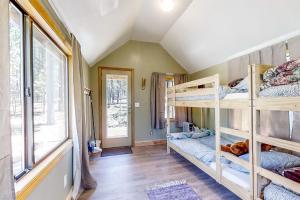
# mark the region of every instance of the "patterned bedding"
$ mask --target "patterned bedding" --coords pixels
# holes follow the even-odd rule
[[[291,191],[288,190],[281,186],[277,185],[273,183],[270,183],[269,185],[265,187],[264,192],[264,199],[267,200],[300,200],[300,196],[296,194]]]
[[[282,65],[277,66],[270,68],[264,72],[263,77],[263,79],[264,83],[260,86],[261,90],[265,89],[272,86],[285,85],[300,81],[300,59],[296,60],[292,60],[282,64]]]

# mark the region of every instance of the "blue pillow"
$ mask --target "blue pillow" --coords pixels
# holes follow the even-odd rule
[[[269,170],[273,170],[278,171],[283,169],[295,167],[300,166],[300,157],[299,157],[289,154],[281,152],[274,151],[271,151],[267,152],[261,152],[261,167]],[[230,165],[230,167],[236,170],[243,172],[248,173],[248,170],[241,166],[233,162]],[[249,159],[249,154],[245,154],[239,157],[240,158],[248,161]]]

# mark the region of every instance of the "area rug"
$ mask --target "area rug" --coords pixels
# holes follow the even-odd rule
[[[132,154],[132,150],[131,147],[125,146],[127,147],[120,147],[108,148],[104,148],[101,154],[101,157],[113,156],[127,154]]]
[[[182,180],[178,181],[173,181],[162,184],[159,184],[151,187],[146,190],[149,200],[201,200],[201,199],[197,194],[192,188],[192,187],[187,184],[185,180]]]

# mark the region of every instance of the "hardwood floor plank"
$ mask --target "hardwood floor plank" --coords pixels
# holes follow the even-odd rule
[[[80,200],[147,200],[148,198],[145,191],[147,187],[155,184],[167,182],[173,180],[178,180],[185,179],[187,182],[203,200],[234,200],[239,198],[202,171],[186,160],[178,154],[173,151],[169,156],[166,152],[166,145],[157,145],[153,146],[133,147],[133,154],[129,154],[117,156],[95,158],[91,162],[91,168],[93,176],[97,179],[98,187],[94,190],[86,191],[81,195]]]

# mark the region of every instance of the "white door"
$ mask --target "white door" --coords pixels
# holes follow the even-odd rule
[[[131,91],[132,76],[130,70],[120,70],[106,69],[106,68],[101,70],[102,82],[101,81],[102,93],[102,140],[103,144],[102,147],[105,148],[126,146],[130,146],[132,145],[131,141],[132,137],[131,130]]]

